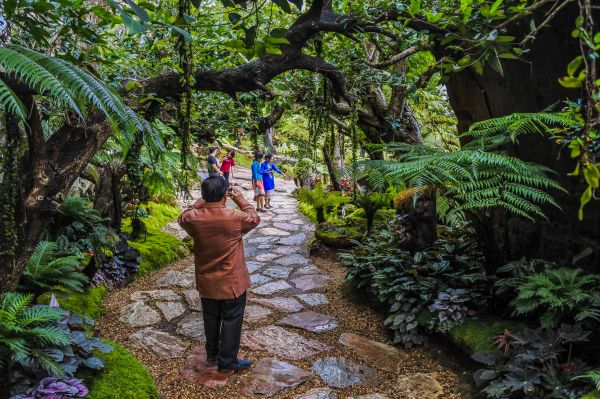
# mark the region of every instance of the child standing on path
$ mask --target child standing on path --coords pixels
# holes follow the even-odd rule
[[[264,212],[264,202],[265,192],[264,187],[263,176],[261,170],[261,166],[260,162],[263,160],[263,155],[259,153],[256,153],[251,167],[252,175],[252,185],[255,193],[254,199],[257,204],[257,212]]]
[[[234,158],[236,153],[233,150],[228,152],[228,154],[223,158],[221,166],[219,171],[223,172],[223,176],[229,185],[233,184],[234,176],[234,169],[235,163]],[[231,176],[231,181],[230,179]]]
[[[273,157],[273,154],[268,154],[265,158],[265,162],[262,163],[261,168],[262,175],[264,184],[265,196],[265,209],[271,209],[272,207],[270,203],[273,196],[275,185],[274,176],[274,172],[281,174],[285,179],[285,174],[278,169],[276,165],[271,162]]]

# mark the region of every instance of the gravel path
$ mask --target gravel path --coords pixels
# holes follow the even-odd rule
[[[410,399],[469,398],[465,375],[450,361],[438,361],[444,354],[430,349],[403,350],[385,344],[386,339],[382,317],[366,305],[357,303],[340,289],[344,281],[344,270],[339,264],[323,258],[310,258],[307,254],[307,246],[315,227],[297,212],[297,201],[290,195],[294,183],[278,180],[279,190],[275,195],[272,212],[261,214],[261,224],[245,238],[246,255],[253,285],[249,293],[242,340],[242,356],[255,362],[250,370],[236,374],[219,374],[213,365],[207,364],[203,347],[204,337],[200,302],[194,287],[192,256],[171,264],[152,274],[136,280],[126,287],[111,292],[103,302],[107,312],[96,322],[102,336],[117,341],[130,350],[150,368],[163,399],[270,397],[308,399],[356,398],[369,399],[402,398]],[[240,170],[237,177],[248,199],[252,197],[248,170]],[[169,230],[178,230],[172,223]]]

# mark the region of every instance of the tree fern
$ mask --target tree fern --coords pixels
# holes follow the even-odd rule
[[[48,96],[71,109],[81,118],[85,116],[88,104],[95,107],[105,115],[114,128],[122,131],[130,141],[135,130],[152,132],[152,126],[124,104],[118,95],[99,80],[72,64],[59,58],[51,57],[23,47],[14,45],[0,47],[0,70],[13,79],[23,83],[39,94]],[[0,107],[9,110],[22,119],[25,118],[26,112],[18,97],[6,82],[0,81]]]

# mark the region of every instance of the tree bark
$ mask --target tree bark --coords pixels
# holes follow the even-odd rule
[[[119,166],[108,164],[98,168],[100,171],[99,176],[99,180],[95,186],[93,208],[98,211],[101,216],[109,219],[110,226],[117,231],[120,231],[122,218],[122,208],[121,187],[120,183],[125,173],[125,167],[121,165]]]
[[[540,163],[557,171],[556,179],[568,190],[567,194],[559,192],[553,193],[562,210],[549,206],[543,209],[549,220],[532,223],[499,211],[480,223],[477,232],[489,235],[490,246],[487,250],[486,257],[499,265],[509,260],[525,257],[539,257],[555,261],[565,266],[570,265],[574,255],[589,247],[593,249],[593,254],[578,263],[598,272],[600,262],[600,201],[591,201],[586,207],[584,221],[578,221],[579,198],[585,186],[579,177],[568,176],[576,166],[569,154],[547,137],[542,135],[527,135],[519,138],[519,145],[506,148],[510,153],[526,161]],[[579,11],[575,1],[556,16],[552,23],[552,28],[541,30],[532,45],[528,62],[513,61],[503,62],[504,78],[489,68],[485,68],[483,77],[468,69],[452,76],[447,86],[450,101],[458,119],[459,132],[465,131],[473,122],[518,112],[537,112],[568,98],[575,100],[579,94],[573,90],[567,90],[558,84],[558,78],[566,75],[566,64],[578,54],[578,43],[570,34]],[[514,25],[510,34],[518,37],[527,35],[530,29],[525,20]]]

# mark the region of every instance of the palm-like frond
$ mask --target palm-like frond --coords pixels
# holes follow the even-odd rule
[[[116,93],[95,77],[85,72],[76,66],[64,60],[46,55],[17,45],[11,45],[4,47],[0,47],[0,70],[10,77],[23,83],[40,94],[48,96],[73,110],[80,118],[84,118],[88,104],[98,109],[107,117],[115,129],[120,130],[129,141],[133,136],[133,132],[137,130],[148,132],[152,131],[152,126],[127,106]],[[0,82],[0,108],[8,109],[20,118],[24,118],[26,113],[24,108],[18,97],[5,82]]]

